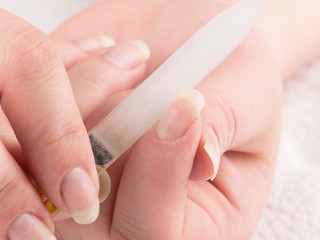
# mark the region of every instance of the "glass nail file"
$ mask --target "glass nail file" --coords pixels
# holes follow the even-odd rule
[[[177,97],[184,92],[195,87],[214,69],[236,48],[250,31],[257,20],[265,4],[266,0],[241,0],[212,19],[188,40],[174,53],[154,72],[129,95],[94,128],[89,132],[89,136],[95,158],[96,164],[106,168],[108,167],[158,121],[164,112]]]

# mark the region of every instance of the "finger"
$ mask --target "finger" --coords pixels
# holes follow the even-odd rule
[[[114,210],[111,237],[116,238],[120,236],[130,239],[179,239],[182,233],[184,214],[184,210],[187,193],[186,187],[196,151],[200,135],[200,128],[199,113],[204,104],[203,96],[197,90],[192,90],[175,101],[167,111],[157,125],[152,129],[138,142],[127,163],[124,170],[119,188]]]
[[[94,221],[99,211],[98,188],[98,179],[93,157],[87,133],[74,99],[68,78],[63,65],[52,43],[40,32],[22,20],[7,12],[0,11],[0,31],[5,33],[0,40],[1,58],[0,73],[1,99],[2,107],[12,126],[26,156],[28,169],[40,187],[46,194],[60,209],[71,213],[75,220],[81,223],[88,223]]]
[[[251,37],[218,69],[212,74],[212,78],[207,79],[199,88],[204,95],[208,103],[202,113],[203,135],[198,153],[202,152],[203,159],[197,155],[196,162],[212,161],[214,171],[216,171],[215,161],[219,161],[220,159],[214,159],[215,154],[220,151],[221,159],[220,169],[215,179],[212,183],[224,196],[236,212],[246,212],[245,216],[249,229],[253,230],[265,205],[272,181],[280,136],[281,100],[281,80],[267,47],[260,38],[255,39]],[[240,213],[241,220],[244,216]],[[204,145],[208,147],[201,149]],[[238,224],[241,229],[242,224]]]
[[[121,44],[115,47],[107,49],[98,55],[92,55],[73,65],[68,71],[68,75],[70,79],[73,91],[83,119],[85,120],[110,96],[117,92],[133,88],[136,83],[142,78],[145,70],[145,61],[150,58],[150,53],[149,49],[145,43],[139,40],[136,40]]]
[[[80,226],[70,219],[54,222],[57,230],[58,237],[60,232],[62,236],[72,228],[76,228],[78,230],[73,234],[76,239],[80,239],[89,232],[92,232],[92,239],[102,239],[110,233],[110,228],[112,221],[112,214],[106,214],[107,213],[112,213],[114,209],[114,205],[118,187],[121,177],[124,166],[129,153],[132,151],[128,150],[128,152],[122,155],[114,164],[110,166],[107,170],[110,175],[111,182],[110,180],[108,184],[105,184],[110,191],[107,195],[107,199],[99,206],[101,207],[100,211],[105,214],[100,214],[97,220],[94,224]],[[124,91],[115,94],[107,98],[101,106],[89,118],[85,123],[88,130],[92,129],[94,127],[113,109],[131,92],[129,91]],[[102,229],[101,226],[105,226]]]
[[[115,45],[114,41],[111,37],[107,36],[99,36],[97,37],[80,38],[72,40],[55,40],[54,42],[66,69],[70,68],[72,66],[76,63],[84,59],[88,58],[89,54],[93,53],[98,51],[105,50]],[[0,138],[5,146],[9,152],[18,162],[21,166],[23,165],[22,158],[21,149],[20,145],[17,140],[13,130],[8,120],[3,111],[0,105]],[[91,72],[93,70],[87,69]],[[95,71],[94,74],[98,74]],[[101,72],[103,72],[101,68]]]
[[[82,60],[91,55],[104,49],[109,48],[115,46],[115,42],[111,37],[107,36],[99,36],[97,37],[91,37],[79,38],[71,40],[55,40],[54,42],[66,69],[68,69],[77,62]]]
[[[21,157],[21,149],[19,144],[17,140],[13,130],[6,116],[3,111],[1,105],[0,107],[0,140],[6,148],[8,151],[13,157],[15,159],[18,161],[20,161]]]
[[[140,40],[128,42],[117,47],[112,51],[120,52],[116,49],[128,49],[119,53],[123,55],[123,58],[126,62],[128,55],[131,60],[131,65],[129,69],[125,68],[120,68],[103,57],[110,49],[106,49],[99,55],[88,56],[75,59],[68,71],[68,74],[82,118],[85,121],[93,112],[97,111],[98,106],[105,102],[107,98],[115,93],[128,89],[130,89],[139,81],[140,81],[145,71],[145,62],[150,55],[148,47]],[[0,137],[6,147],[22,167],[23,163],[19,144],[12,128],[0,106],[0,121],[1,125],[0,132]],[[55,41],[55,43],[61,50],[65,47],[64,51],[72,55],[72,47],[65,45],[65,44],[70,42],[66,40]],[[76,51],[82,53],[78,48]],[[108,43],[107,39],[104,46]],[[96,46],[99,44],[93,45],[91,46]]]
[[[279,126],[281,114],[281,95],[282,97],[280,76],[272,57],[266,45],[257,34],[251,34],[223,64],[209,75],[198,87],[198,88],[204,95],[208,103],[205,108],[202,114],[203,131],[201,141],[191,179],[200,180],[213,179],[217,174],[219,168],[220,156],[227,151],[233,151],[247,154],[249,156],[257,156],[262,159],[275,159],[277,152],[277,145],[279,141]],[[248,163],[257,163],[257,167],[262,162],[256,161],[248,161]],[[273,151],[266,153],[265,149],[273,149]]]
[[[81,61],[74,63],[68,73],[73,89],[75,89],[75,96],[83,119],[85,119],[95,110],[93,106],[97,106],[109,96],[118,91],[133,87],[133,86],[143,75],[145,68],[144,62],[149,55],[148,47],[141,41],[133,41],[119,46],[124,58],[130,58],[132,68],[128,69],[121,68],[110,62],[102,57],[106,52],[102,52],[101,56],[90,56]],[[9,151],[14,154],[15,158],[22,167],[24,167],[24,163],[19,144],[10,125],[2,111],[1,120],[2,124],[1,137]],[[110,189],[109,184],[110,180],[107,173],[103,174],[99,174],[100,189],[99,196],[100,203],[109,195]],[[62,213],[55,217],[55,221],[69,216]],[[120,51],[114,48],[114,51],[118,52]],[[93,88],[92,85],[98,86]],[[123,51],[127,49],[129,51]]]
[[[12,157],[6,150],[2,143],[0,142],[0,191],[0,239],[6,240],[9,238],[13,240],[18,239],[23,239],[27,240],[36,239],[55,239],[53,235],[53,223],[49,212],[45,207],[36,191],[19,166]]]

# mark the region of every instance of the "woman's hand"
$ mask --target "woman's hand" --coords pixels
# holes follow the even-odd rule
[[[198,145],[199,120],[195,120],[190,130],[179,140],[170,142],[170,148],[152,130],[141,139],[132,152],[125,155],[108,169],[112,180],[112,191],[107,201],[102,204],[100,217],[96,223],[88,226],[79,226],[71,221],[61,221],[56,224],[59,239],[96,239],[249,239],[256,225],[267,198],[273,174],[279,140],[280,131],[282,82],[273,57],[263,37],[256,28],[226,61],[208,76],[197,88],[205,96],[206,104],[201,115],[201,133]],[[139,1],[120,0],[105,2],[84,12],[63,25],[52,37],[57,38],[66,38],[107,34],[115,37],[116,41],[124,41],[137,38],[143,39],[151,48],[152,55],[147,70],[148,75],[201,26],[226,6],[217,1]],[[119,95],[108,100],[106,105],[90,118],[86,124],[90,128],[119,101]],[[220,169],[215,181],[202,181],[216,175],[221,158]],[[182,120],[176,115],[173,124]]]
[[[83,119],[87,119],[105,97],[119,91],[131,88],[143,75],[148,52],[141,52],[141,42],[135,41],[111,48],[113,44],[112,39],[99,37],[84,40],[80,39],[73,41],[58,41],[54,43],[39,31],[24,21],[5,11],[0,10],[0,87],[1,91],[0,132],[1,143],[0,148],[1,159],[0,176],[0,239],[53,239],[53,222],[49,212],[29,178],[34,179],[50,200],[56,204],[60,210],[70,214],[77,222],[85,224],[93,222],[99,214],[99,205],[98,196],[99,184],[93,156],[86,129],[83,123]],[[114,63],[123,64],[122,68],[112,63],[111,59]]]

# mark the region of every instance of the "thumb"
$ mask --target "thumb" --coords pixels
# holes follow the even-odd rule
[[[187,184],[198,144],[201,130],[199,117],[199,113],[204,104],[204,100],[201,94],[196,90],[192,90],[179,97],[166,112],[158,124],[145,135],[137,144],[126,164],[119,187],[114,211],[114,215],[111,236],[116,239],[119,233],[127,239],[178,239],[182,234],[184,215],[184,211],[187,194]]]

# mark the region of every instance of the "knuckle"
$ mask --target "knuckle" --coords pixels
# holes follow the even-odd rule
[[[32,27],[21,29],[21,33],[15,34],[7,40],[3,47],[2,61],[4,66],[3,70],[8,76],[10,73],[10,78],[15,77],[13,78],[21,79],[21,78],[30,80],[39,78],[50,74],[55,65],[55,58],[56,54],[53,46],[48,38],[44,34]],[[15,27],[12,31],[17,32],[21,27],[20,25]],[[36,76],[37,78],[33,77],[32,78],[29,76]]]
[[[136,239],[158,239],[155,233],[153,232],[151,227],[146,227],[146,224],[141,220],[144,218],[138,217],[136,217],[140,215],[138,214],[132,214],[129,210],[125,209],[120,209],[119,208],[117,217],[112,226],[112,233],[113,237],[120,239],[132,239],[132,235]],[[165,235],[164,233],[162,237],[166,236]],[[169,238],[165,238],[163,239],[167,239]]]
[[[68,70],[68,75],[71,80],[75,81],[85,89],[85,92],[90,92],[94,94],[98,93],[103,92],[104,88],[103,84],[105,81],[103,73],[98,73],[94,71],[89,74],[88,73],[82,66],[78,66],[82,68],[74,68],[69,71]]]
[[[82,136],[83,130],[83,125],[79,124],[75,117],[65,117],[59,121],[56,120],[53,124],[48,124],[38,132],[37,142],[39,143],[40,147],[48,148],[52,147],[54,148],[62,145],[70,147],[76,142],[79,142]]]
[[[216,134],[219,140],[220,146],[224,149],[229,149],[229,148],[233,142],[235,137],[237,133],[237,115],[235,114],[234,105],[225,97],[221,94],[216,94],[216,97],[211,101],[212,107],[212,109],[216,109],[216,111],[219,111],[219,121],[217,125],[214,124],[211,126],[213,130]]]

